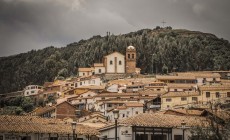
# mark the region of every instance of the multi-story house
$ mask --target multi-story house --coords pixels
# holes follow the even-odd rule
[[[174,83],[195,84],[199,85],[212,84],[216,84],[220,83],[220,74],[216,73],[200,72],[185,72],[183,73],[176,73],[173,75],[166,75],[168,76],[162,75],[157,75],[156,78],[159,81],[166,83]]]
[[[26,96],[33,96],[39,94],[39,90],[40,92],[42,90],[42,86],[36,85],[28,85],[30,86],[26,86],[23,92],[23,95]]]
[[[181,108],[188,107],[194,104],[197,104],[200,98],[201,97],[199,92],[191,91],[176,91],[178,92],[172,91],[170,91],[161,96],[161,108],[162,110],[166,109],[177,108]]]
[[[228,85],[202,85],[204,86],[199,86],[199,90],[201,95],[200,101],[204,104],[211,103],[219,103],[217,102],[221,103],[230,102],[230,86]]]
[[[108,118],[108,120],[113,121],[114,121],[114,116],[113,112],[114,108],[118,109],[119,111],[119,118],[117,119],[122,119],[134,116],[138,114],[144,113],[143,112],[143,103],[135,102],[125,102],[121,105],[123,106],[118,106],[113,108],[113,109],[107,111],[106,115]]]
[[[68,117],[69,118],[75,119],[76,117],[76,108],[70,103],[66,101],[63,102],[58,104],[57,104],[53,106],[49,106],[36,108],[36,109],[29,113],[27,114],[30,116],[38,116],[46,118],[54,118],[63,119]]]
[[[89,91],[86,92],[79,95],[75,97],[71,97],[66,100],[72,103],[71,104],[75,105],[77,109],[81,109],[79,110],[83,109],[90,110],[94,109],[94,104],[95,100],[93,98],[96,94],[97,96],[97,93],[89,90]]]

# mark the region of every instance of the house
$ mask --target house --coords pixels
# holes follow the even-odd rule
[[[94,63],[92,68],[78,68],[79,76],[88,76],[96,74],[124,74],[126,73],[131,74],[136,73],[140,73],[140,68],[136,68],[136,48],[132,46],[128,46],[126,49],[126,54],[124,55],[118,52],[114,52],[103,57],[103,63]]]
[[[137,115],[138,114],[143,113],[143,103],[135,102],[125,102],[121,105],[123,106],[118,106],[113,108],[113,109],[107,111],[106,115],[108,118],[108,120],[113,121],[114,121],[114,116],[113,112],[114,108],[118,109],[119,111],[119,118],[118,118],[119,120],[122,119]]]
[[[78,68],[78,74],[80,77],[83,76],[90,76],[94,74],[94,68],[90,67],[92,68]]]
[[[82,109],[90,110],[94,109],[94,103],[95,101],[93,97],[96,95],[97,95],[97,93],[90,90],[88,91],[87,91],[81,94],[78,94],[78,96],[68,98],[67,100],[70,102],[71,102],[71,104],[75,105],[77,109],[81,110]]]
[[[100,74],[105,73],[106,70],[103,63],[95,63],[93,64],[94,68],[95,74]]]
[[[74,118],[72,119],[76,118],[76,109],[73,105],[66,101],[63,102],[53,106],[49,106],[41,107],[37,108],[31,112],[26,115],[31,116],[38,116],[46,118],[52,118],[63,119],[68,117],[70,118]]]
[[[23,92],[23,95],[26,96],[33,96],[38,94],[40,90],[41,91],[42,90],[42,86],[36,85],[28,85],[30,86],[26,86]]]
[[[201,96],[200,102],[201,101],[205,104],[206,104],[210,102],[212,103],[219,102],[225,103],[226,102],[230,102],[230,86],[228,85],[202,85],[204,86],[199,86],[199,89]]]
[[[65,122],[58,119],[51,118],[53,119],[42,118],[35,116],[13,116],[1,115],[0,118],[0,139],[3,140],[42,140],[40,139],[47,140],[69,139],[73,139],[73,131],[70,123]],[[100,134],[96,128],[80,124],[77,124],[77,127],[76,132],[78,140],[97,140],[97,136],[95,136]]]
[[[65,83],[67,82],[60,80],[56,80],[53,82],[45,82],[43,86],[43,95],[42,93],[43,98],[47,99],[49,96],[55,97],[56,98],[60,96],[61,96],[63,90],[64,92],[65,88]]]
[[[101,92],[105,90],[105,85],[99,85],[101,86],[94,85],[90,85],[88,86],[84,86],[78,87],[74,89],[74,94],[78,95],[84,93],[85,93],[85,92],[90,90],[96,92],[94,93],[98,93]]]
[[[197,91],[198,89],[197,85],[195,84],[187,84],[189,83],[182,84],[172,83],[168,83],[165,85],[165,89],[170,92],[173,91],[171,92],[176,91],[174,92],[181,91]]]
[[[152,82],[148,84],[145,86],[145,89],[150,89],[156,91],[167,91],[165,89],[165,85],[167,85],[163,82]]]
[[[106,124],[107,122],[107,117],[103,115],[99,112],[94,112],[86,116],[84,116],[78,119],[77,122],[84,123],[102,123]]]
[[[220,83],[220,74],[216,73],[200,72],[182,72],[180,73],[176,73],[173,75],[156,75],[156,79],[161,82],[168,83],[176,83],[193,84],[202,85],[216,84]]]
[[[200,100],[199,98],[201,97],[199,92],[189,91],[176,91],[178,92],[172,91],[170,91],[161,96],[161,109],[166,109],[177,108],[181,108],[191,106],[194,104],[197,104]]]
[[[160,112],[158,113],[144,113],[124,119],[118,122],[117,133],[118,131],[118,139],[125,140],[151,140],[149,139],[158,140],[182,140],[184,135],[184,140],[189,140],[189,136],[191,136],[191,134],[189,130],[191,127],[198,126],[206,127],[207,126],[207,122],[206,118],[197,116],[182,116],[166,114]],[[115,137],[114,132],[115,131],[114,124],[110,124],[98,130],[101,132],[100,139],[106,138],[108,139],[112,139]],[[185,127],[182,127],[182,123],[185,123]]]
[[[126,88],[126,92],[136,92],[144,90],[144,85],[142,84],[135,84],[131,85],[127,85]]]

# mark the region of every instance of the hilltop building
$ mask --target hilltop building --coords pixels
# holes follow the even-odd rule
[[[103,63],[94,63],[92,68],[78,68],[79,76],[89,76],[95,74],[130,74],[135,73],[139,74],[140,72],[140,68],[136,68],[136,48],[132,46],[128,46],[126,49],[126,55],[124,55],[118,52],[114,52],[103,57]]]

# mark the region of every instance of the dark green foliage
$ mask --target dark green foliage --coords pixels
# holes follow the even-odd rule
[[[18,97],[7,100],[5,99],[1,99],[0,101],[4,103],[1,107],[3,107],[3,113],[1,114],[16,115],[20,115],[25,112],[29,112],[33,110],[34,108],[34,103],[32,99],[30,97],[18,96]]]
[[[32,98],[26,97],[24,98],[23,99],[21,103],[21,105],[22,109],[26,112],[29,112],[33,110],[34,106],[34,104],[32,100],[30,99]]]
[[[23,89],[26,86],[30,84],[37,84],[42,85],[46,81],[53,81],[55,77],[60,78],[76,75],[78,67],[88,67],[97,61],[97,63],[102,62],[102,58],[110,52],[117,51],[125,55],[125,50],[127,46],[132,45],[136,47],[137,51],[137,67],[140,67],[142,73],[149,73],[153,72],[162,73],[166,73],[166,67],[168,72],[177,71],[187,71],[210,70],[230,70],[230,45],[228,41],[220,39],[213,35],[204,33],[185,30],[174,30],[169,27],[164,29],[157,27],[154,29],[145,29],[122,35],[109,35],[104,37],[98,36],[94,36],[87,40],[83,40],[67,45],[67,47],[59,48],[50,47],[40,50],[33,50],[29,52],[12,56],[0,58],[0,93],[4,93]],[[152,59],[152,54],[155,54],[153,60]]]

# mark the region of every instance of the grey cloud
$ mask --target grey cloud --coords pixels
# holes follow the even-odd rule
[[[230,3],[228,0],[175,0],[107,0],[41,0],[1,0],[0,5],[0,56],[5,56],[28,51],[32,49],[38,49],[53,45],[59,47],[81,39],[86,39],[96,34],[105,35],[106,31],[116,34],[125,33],[144,28],[154,28],[158,25],[161,25],[162,19],[167,22],[166,26],[171,26],[174,28],[183,28],[193,30],[198,30],[215,34],[220,37],[230,40],[230,29],[228,26],[230,22],[228,6]]]

